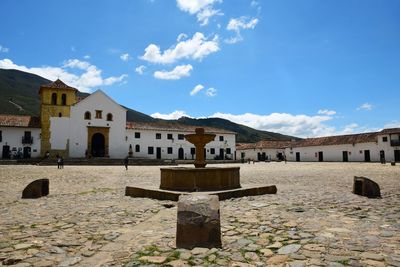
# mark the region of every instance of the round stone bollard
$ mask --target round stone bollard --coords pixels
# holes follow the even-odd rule
[[[25,199],[33,199],[38,198],[49,195],[49,180],[47,179],[39,179],[32,182],[27,186],[25,188],[22,193],[22,198]]]
[[[219,200],[217,195],[193,194],[195,195],[181,195],[178,202],[176,244],[177,248],[191,249],[195,247],[218,248],[222,247],[221,238],[220,216],[219,205]]]

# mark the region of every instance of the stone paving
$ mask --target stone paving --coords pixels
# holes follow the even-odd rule
[[[241,167],[242,184],[261,183],[278,185],[277,195],[268,195],[221,201],[222,249],[212,249],[196,248],[189,250],[175,248],[176,215],[176,203],[146,199],[124,197],[125,185],[147,185],[159,184],[159,166],[135,166],[126,171],[123,166],[66,166],[62,171],[53,166],[0,166],[0,265],[45,267],[54,266],[233,266],[241,267],[252,266],[400,266],[400,166],[383,165],[372,163],[272,163],[264,163],[228,165]],[[381,186],[382,199],[369,199],[351,193],[354,175],[370,177]],[[46,197],[32,200],[20,198],[23,189],[31,180],[47,177],[50,181],[50,194]]]

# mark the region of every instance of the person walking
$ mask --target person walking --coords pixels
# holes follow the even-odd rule
[[[61,157],[58,155],[56,155],[57,163],[57,168],[60,169],[61,167]]]
[[[126,169],[127,171],[128,169],[129,159],[128,155],[124,160],[124,165]]]
[[[62,156],[60,156],[60,169],[63,169],[64,167],[64,160]]]

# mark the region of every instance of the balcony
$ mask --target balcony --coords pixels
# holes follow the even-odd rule
[[[22,136],[22,144],[33,144],[33,137]]]
[[[391,147],[392,146],[400,146],[400,139],[396,140],[390,140]]]

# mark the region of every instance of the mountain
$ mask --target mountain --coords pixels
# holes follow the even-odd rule
[[[39,89],[41,85],[51,83],[51,81],[36,75],[16,70],[10,70],[0,69],[0,114],[28,115],[39,116],[40,110],[40,106]],[[264,140],[284,140],[299,139],[299,138],[266,131],[257,130],[246,126],[235,123],[225,119],[217,118],[196,119],[184,117],[177,120],[167,120],[156,119],[143,113],[127,108],[127,121],[138,122],[167,122],[175,124],[180,124],[196,126],[205,126],[219,128],[231,131],[237,132],[237,142],[252,143]],[[88,93],[78,92],[78,96],[83,98],[89,95]]]

